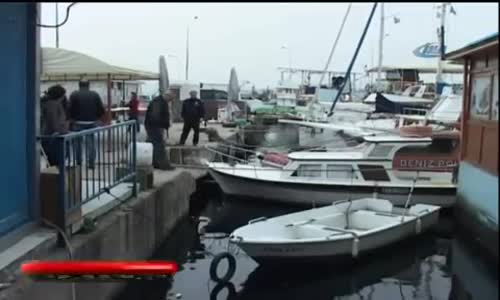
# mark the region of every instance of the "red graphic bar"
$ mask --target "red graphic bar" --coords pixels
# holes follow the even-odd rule
[[[31,261],[22,265],[21,270],[24,275],[31,276],[58,275],[72,275],[76,276],[83,275],[129,275],[142,276],[149,275],[153,276],[162,275],[174,275],[178,270],[178,266],[175,262],[165,261]]]

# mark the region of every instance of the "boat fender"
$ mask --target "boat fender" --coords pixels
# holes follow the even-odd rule
[[[353,241],[352,251],[352,255],[355,259],[358,256],[359,252],[359,240],[358,238],[354,238]]]
[[[421,233],[421,219],[419,218],[417,218],[416,223],[416,233],[419,234]]]
[[[237,294],[236,289],[233,283],[231,282],[227,282],[225,283],[218,283],[213,289],[210,294],[210,300],[216,300],[218,299],[218,295],[225,289],[227,289],[228,294],[227,295],[226,300],[231,300],[236,299]]]
[[[233,255],[228,252],[224,252],[217,254],[213,259],[210,265],[209,273],[212,280],[218,283],[227,283],[233,276],[235,272],[236,266],[236,260]],[[218,267],[220,263],[223,259],[227,259],[228,261],[228,267],[227,271],[225,275],[221,277],[218,276],[217,271]]]

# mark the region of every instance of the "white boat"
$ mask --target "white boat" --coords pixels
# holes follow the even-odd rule
[[[329,205],[334,201],[350,198],[365,198],[377,193],[380,197],[391,201],[394,205],[401,206],[405,205],[406,197],[412,186],[414,187],[414,203],[429,204],[449,207],[454,205],[456,189],[455,174],[458,156],[457,135],[439,137],[406,137],[391,135],[383,136],[364,136],[362,143],[356,146],[337,149],[317,151],[300,151],[282,155],[280,159],[273,158],[274,163],[263,156],[259,160],[250,162],[242,161],[236,163],[216,162],[208,163],[209,172],[226,195],[253,198],[263,201],[273,201],[298,205]]]
[[[394,207],[389,200],[367,198],[348,201],[341,201],[325,207],[312,209],[268,219],[262,218],[251,220],[248,224],[233,231],[230,236],[230,242],[236,244],[258,263],[297,262],[328,261],[333,262],[340,258],[356,258],[369,252],[421,233],[437,223],[439,218],[439,207],[430,205],[418,204],[403,209]]]

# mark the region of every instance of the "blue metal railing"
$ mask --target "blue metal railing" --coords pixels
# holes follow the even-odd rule
[[[51,164],[58,167],[58,209],[57,225],[66,230],[69,226],[78,221],[67,217],[72,213],[81,209],[82,205],[98,197],[125,182],[131,183],[130,187],[133,196],[137,196],[136,163],[136,129],[137,123],[133,121],[127,121],[116,124],[71,132],[65,135],[49,136],[40,136],[39,138]]]

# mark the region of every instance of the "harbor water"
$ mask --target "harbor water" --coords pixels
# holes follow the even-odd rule
[[[130,282],[124,291],[115,298],[124,300],[175,299],[197,300],[206,299],[253,299],[258,300],[273,299],[381,299],[472,299],[485,300],[498,298],[498,276],[481,257],[481,253],[464,240],[454,230],[452,216],[448,213],[442,214],[439,225],[434,229],[417,237],[385,248],[362,259],[335,267],[331,266],[295,269],[291,266],[283,266],[278,269],[268,269],[264,266],[260,266],[238,248],[228,243],[227,234],[252,219],[263,216],[271,217],[303,209],[251,200],[225,198],[215,184],[209,180],[199,184],[199,191],[193,196],[190,215],[179,224],[169,238],[158,249],[151,259],[174,260],[179,264],[180,270],[170,281]],[[227,283],[217,283],[210,278],[210,268],[214,256],[223,252],[230,252],[236,260],[236,269],[234,275]],[[228,266],[224,259],[218,266],[218,274],[223,274]]]

